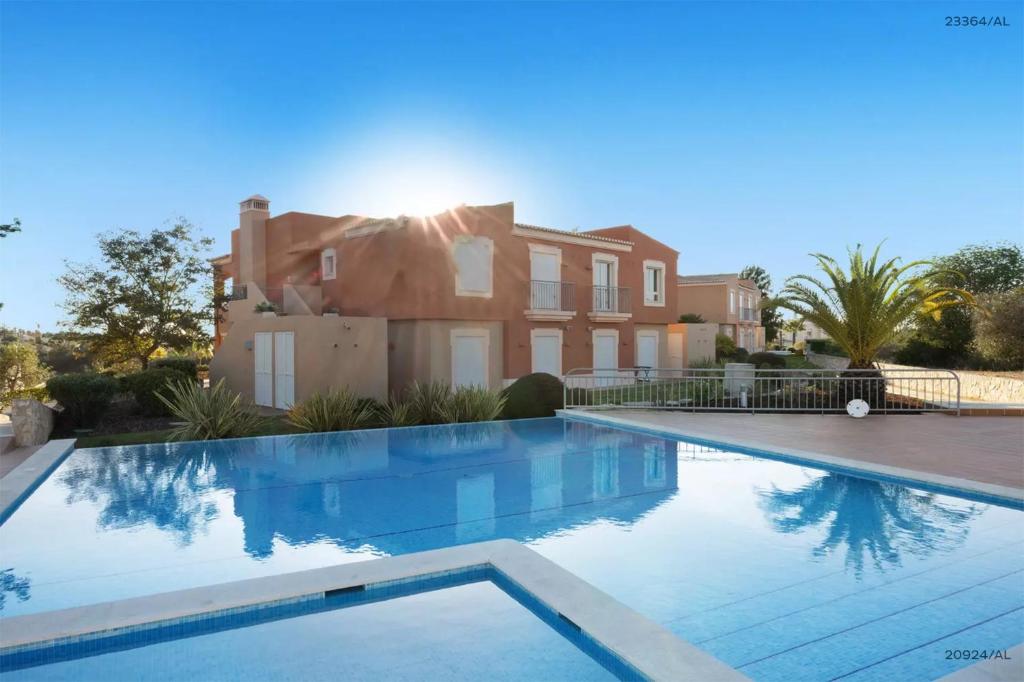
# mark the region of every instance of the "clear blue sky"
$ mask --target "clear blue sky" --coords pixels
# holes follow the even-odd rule
[[[909,258],[949,252],[968,242],[1023,238],[1024,184],[1022,3],[792,3],[356,5],[350,4],[59,4],[2,2],[0,6],[0,219],[21,218],[25,231],[0,242],[0,324],[52,330],[59,318],[61,260],[94,257],[96,232],[121,227],[150,228],[184,215],[227,250],[239,200],[257,191],[271,198],[274,212],[390,214],[446,202],[485,203],[515,200],[518,220],[567,229],[631,223],[680,250],[681,273],[735,271],[752,262],[767,267],[777,282],[809,266],[809,250],[841,253],[847,244],[888,239],[887,250]],[[943,17],[966,10],[977,16],[1005,16],[1011,27],[946,28]]]

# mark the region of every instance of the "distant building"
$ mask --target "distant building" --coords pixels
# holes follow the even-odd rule
[[[690,313],[700,315],[706,322],[718,324],[718,332],[732,338],[738,346],[752,352],[764,350],[765,344],[764,329],[761,325],[760,308],[761,294],[753,280],[741,278],[735,273],[704,275],[689,275],[677,277],[677,287],[676,308],[678,315]]]

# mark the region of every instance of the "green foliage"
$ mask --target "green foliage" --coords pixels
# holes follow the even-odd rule
[[[737,348],[735,343],[732,338],[724,334],[718,333],[715,337],[715,353],[716,361],[721,361],[722,358],[734,356]]]
[[[105,413],[114,397],[120,392],[119,382],[112,377],[91,373],[55,375],[46,382],[46,389],[49,395],[63,407],[61,418],[62,423],[69,428],[88,428],[94,426]]]
[[[563,408],[564,395],[562,382],[555,376],[545,373],[533,373],[521,377],[503,391],[506,400],[503,416],[507,419],[515,419],[554,416],[555,410]]]
[[[679,316],[678,323],[705,323],[706,321],[701,315],[694,313],[685,313]]]
[[[720,362],[710,359],[705,359],[701,360],[690,361],[688,365],[689,368],[698,369],[720,369],[724,366]]]
[[[247,436],[259,431],[263,420],[259,417],[253,404],[236,392],[230,391],[222,378],[211,388],[205,389],[196,382],[189,380],[173,382],[158,396],[168,407],[172,415],[184,422],[170,431],[171,440],[205,440]]]
[[[929,315],[938,320],[944,310],[974,302],[971,293],[947,283],[956,274],[938,267],[930,261],[915,261],[900,266],[898,257],[879,262],[880,245],[867,258],[860,245],[849,251],[849,271],[844,271],[836,260],[823,254],[812,254],[825,276],[824,280],[808,275],[798,275],[788,280],[778,304],[819,327],[849,355],[851,369],[870,368],[881,348],[891,341],[904,325],[922,315]]]
[[[377,420],[382,426],[389,427],[399,427],[416,425],[417,421],[411,403],[400,400],[396,395],[391,395],[387,401],[377,407],[376,414]]]
[[[984,314],[976,315],[975,330],[975,341],[977,350],[982,359],[993,369],[1024,370],[1024,288],[1018,288],[1010,292],[986,295],[982,300]]]
[[[756,265],[751,265],[744,268],[739,274],[740,279],[752,279],[760,292],[762,297],[760,308],[761,325],[765,330],[765,342],[770,343],[776,342],[782,323],[782,316],[772,299],[772,281],[770,276],[764,268]]]
[[[806,348],[815,353],[843,357],[847,357],[845,350],[840,346],[830,339],[810,339],[806,341]]]
[[[159,349],[188,350],[197,342],[208,342],[207,325],[213,321],[212,290],[213,275],[212,266],[204,257],[212,243],[211,239],[194,237],[192,226],[185,221],[181,221],[167,229],[156,229],[147,235],[131,230],[99,236],[101,265],[66,263],[66,272],[58,279],[68,292],[64,306],[70,317],[69,326],[80,332],[93,351],[109,362],[137,361],[145,369],[150,357]]]
[[[773,369],[781,369],[786,368],[787,364],[784,356],[766,352],[759,352],[748,355],[747,362],[754,364],[756,368]]]
[[[195,359],[187,357],[165,357],[154,360],[149,363],[149,368],[166,368],[174,370],[185,376],[195,380],[198,380],[198,364]]]
[[[926,317],[917,321],[913,334],[896,353],[896,360],[904,364],[953,368],[968,366],[978,363],[991,364],[990,360],[981,355],[975,359],[975,325],[981,315],[969,307],[949,309],[938,321]],[[959,273],[963,288],[977,296],[1011,291],[1024,285],[1024,253],[1019,245],[1003,243],[992,245],[969,245],[950,255],[935,260],[942,268]],[[946,282],[956,284],[958,280],[950,275]]]
[[[742,270],[738,275],[740,279],[748,279],[753,281],[761,293],[763,297],[771,297],[772,282],[771,277],[765,269],[760,266],[754,265],[749,265]]]
[[[254,312],[260,313],[269,312],[276,312],[276,306],[272,303],[268,301],[261,301],[254,306]]]
[[[728,359],[733,362],[745,362],[748,360],[749,352],[744,348],[740,347],[736,347],[732,354]]]
[[[14,218],[12,223],[4,224],[0,224],[0,238],[4,238],[13,233],[20,232],[21,230],[21,223],[19,218]]]
[[[19,341],[0,344],[0,407],[5,407],[23,391],[35,387],[47,377],[46,367],[41,366],[35,345]]]
[[[346,388],[330,390],[325,394],[317,392],[305,400],[295,404],[288,412],[286,418],[289,423],[299,430],[305,432],[319,432],[338,431],[365,428],[371,424],[375,414],[373,402],[359,399]]]
[[[501,416],[507,399],[500,392],[477,386],[463,386],[454,390],[447,401],[440,407],[440,413],[445,423],[455,423],[489,421],[497,419]]]
[[[425,425],[447,423],[446,417],[442,410],[449,400],[452,392],[450,387],[447,383],[435,381],[423,383],[414,380],[406,391],[405,402],[409,404],[412,415],[416,423]]]
[[[157,395],[162,392],[166,393],[170,383],[187,380],[196,381],[195,377],[181,372],[174,368],[167,366],[153,367],[146,370],[128,375],[121,379],[122,384],[126,391],[131,393],[140,412],[147,416],[166,416],[170,414],[168,406]]]

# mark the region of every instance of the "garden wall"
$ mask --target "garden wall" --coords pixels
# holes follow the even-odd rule
[[[1024,403],[1024,380],[1007,376],[999,376],[995,374],[956,370],[960,380],[961,399],[1000,403]],[[810,354],[808,358],[810,362],[827,369],[844,369],[848,363],[847,358],[818,354]],[[878,363],[881,369],[913,369],[922,371],[927,377],[929,370],[925,368],[888,363]],[[945,372],[935,371],[934,376],[943,376]]]

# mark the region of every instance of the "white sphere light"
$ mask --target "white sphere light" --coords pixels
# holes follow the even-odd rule
[[[858,419],[867,416],[870,411],[870,407],[866,401],[858,398],[849,401],[846,408],[847,412],[850,416]]]

